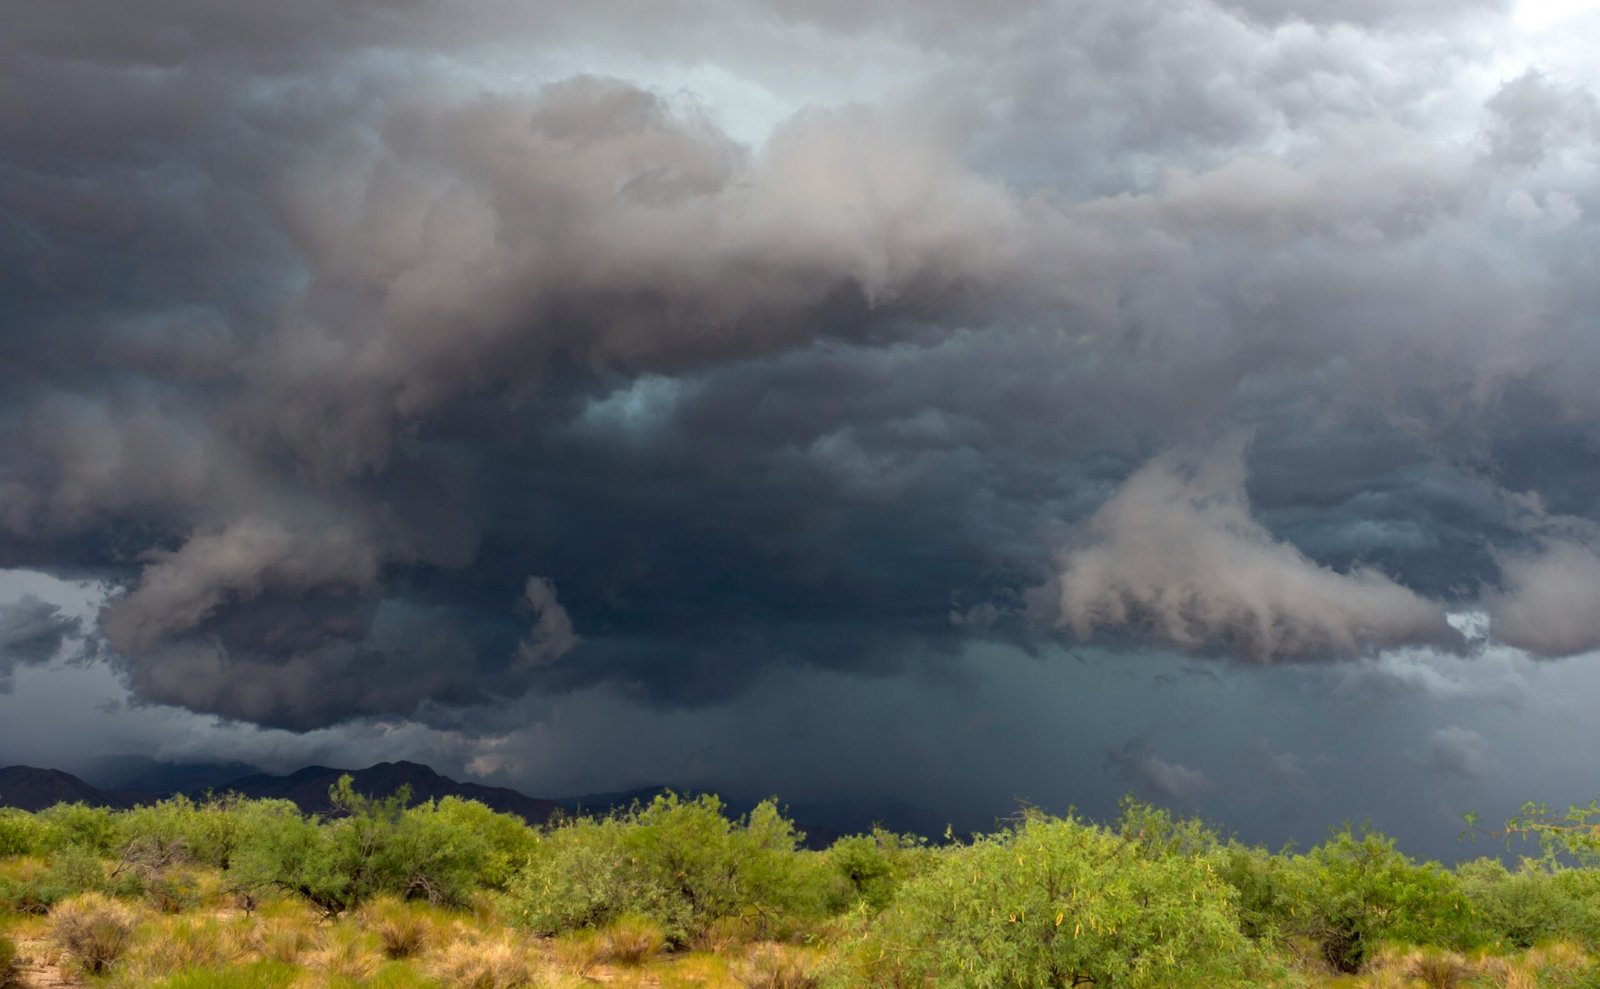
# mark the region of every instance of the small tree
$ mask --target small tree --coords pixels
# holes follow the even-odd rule
[[[248,891],[271,887],[299,895],[333,918],[378,892],[395,890],[401,884],[397,874],[396,837],[411,792],[405,786],[387,798],[373,798],[354,791],[352,778],[345,774],[328,791],[336,816],[325,822],[303,815],[288,801],[254,801],[242,808],[242,839],[229,868],[237,889]]]

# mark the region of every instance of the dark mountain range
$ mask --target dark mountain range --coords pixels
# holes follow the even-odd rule
[[[56,804],[81,802],[97,806],[126,807],[135,803],[132,797],[101,790],[70,774],[56,770],[44,769],[18,765],[0,769],[0,806],[13,807],[31,811],[37,811]]]
[[[557,802],[529,797],[512,789],[457,781],[441,775],[425,765],[403,761],[380,763],[359,771],[316,766],[305,767],[283,777],[260,773],[233,780],[213,790],[235,792],[251,798],[278,798],[291,800],[305,811],[319,813],[331,810],[327,791],[342,775],[349,774],[358,793],[385,797],[405,785],[410,787],[412,799],[417,802],[451,796],[479,801],[497,811],[515,814],[534,824],[544,823],[558,808]]]
[[[498,811],[515,814],[533,824],[545,823],[556,813],[602,815],[645,803],[670,789],[691,798],[702,792],[691,788],[646,787],[553,800],[533,798],[512,789],[452,780],[417,762],[386,762],[355,771],[312,765],[282,776],[256,771],[224,780],[232,768],[254,769],[243,765],[162,764],[147,760],[122,760],[97,767],[96,780],[116,780],[115,786],[97,787],[64,772],[16,765],[0,771],[0,805],[36,811],[60,802],[81,802],[97,806],[128,807],[181,793],[198,798],[206,792],[234,792],[250,798],[288,799],[310,814],[330,811],[328,790],[348,772],[358,793],[384,797],[408,785],[414,802],[451,796],[476,800]],[[946,826],[934,813],[904,802],[886,798],[877,800],[840,800],[783,805],[785,812],[805,834],[808,847],[825,847],[842,835],[867,831],[877,824],[893,831],[939,838]],[[747,815],[759,800],[722,797],[726,812],[733,817]]]
[[[130,778],[116,791],[98,788],[69,773],[16,765],[0,771],[0,805],[36,811],[60,802],[81,802],[96,806],[128,807],[181,793],[199,797],[206,792],[235,792],[247,797],[289,799],[309,814],[329,811],[328,789],[345,773],[351,775],[357,792],[384,797],[408,785],[414,802],[451,796],[480,801],[495,810],[519,815],[532,824],[544,823],[559,806],[553,801],[534,799],[511,789],[454,781],[418,763],[380,763],[364,769],[347,770],[318,766],[306,767],[283,777],[257,772],[224,781],[216,780],[217,772],[198,766],[167,766]]]
[[[198,794],[210,789],[222,789],[234,780],[264,773],[260,767],[242,762],[216,763],[170,763],[137,756],[119,756],[98,760],[78,774],[98,789],[141,796],[180,793]]]

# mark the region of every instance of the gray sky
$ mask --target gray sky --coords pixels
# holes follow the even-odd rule
[[[971,827],[1025,800],[1104,813],[1129,789],[1273,843],[1369,816],[1418,850],[1453,857],[1459,811],[1502,817],[1524,799],[1579,800],[1600,792],[1589,706],[1600,670],[1599,336],[1599,6],[1573,0],[1010,3],[798,0],[589,4],[364,0],[338,5],[12,1],[0,56],[0,760],[75,767],[111,753],[293,765],[405,757],[545,795],[665,782],[808,800],[890,793]]]

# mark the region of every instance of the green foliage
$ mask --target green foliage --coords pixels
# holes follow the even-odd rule
[[[1580,942],[1595,947],[1600,939],[1600,876],[1589,870],[1554,868],[1535,860],[1524,860],[1519,870],[1512,872],[1496,859],[1480,859],[1460,865],[1455,871],[1470,902],[1483,940],[1519,949],[1556,941]]]
[[[1302,870],[1288,855],[1271,853],[1264,849],[1233,843],[1222,849],[1219,856],[1219,874],[1236,891],[1241,931],[1247,936],[1260,941],[1277,944],[1298,926],[1298,914],[1304,903],[1306,893],[1301,887]]]
[[[774,924],[786,917],[820,915],[837,888],[837,875],[823,856],[796,850],[800,836],[770,800],[760,805],[742,822],[729,820],[716,796],[704,796],[689,800],[668,793],[626,815],[600,820],[582,819],[553,827],[535,847],[532,858],[511,888],[523,921],[536,932],[551,934],[606,925],[626,913],[636,913],[658,922],[672,944],[683,944],[721,918],[753,914],[761,923]]]
[[[407,809],[407,789],[381,799],[356,792],[348,775],[329,790],[336,815],[325,821],[303,815],[288,802],[251,801],[234,808],[228,872],[236,888],[246,890],[276,889],[297,894],[333,917],[382,892],[445,905],[464,905],[477,888],[500,888],[508,882],[514,862],[525,861],[537,843],[530,828],[476,803],[452,798]]]
[[[890,908],[876,920],[841,979],[843,984],[1027,989],[1059,986],[1176,987],[1239,983],[1259,967],[1262,958],[1239,930],[1235,891],[1219,877],[1212,856],[1174,854],[1071,817],[1061,819],[1030,812],[1019,828],[942,852],[938,863],[925,874],[907,883]]]
[[[29,812],[10,808],[0,808],[0,858],[21,855],[37,854],[45,850],[46,825]]]
[[[16,944],[3,934],[0,934],[0,989],[13,989],[21,985],[20,964]]]
[[[1356,972],[1379,943],[1387,940],[1460,949],[1474,946],[1478,938],[1473,911],[1459,879],[1435,863],[1416,863],[1396,849],[1393,839],[1367,827],[1353,829],[1347,825],[1295,863],[1299,872],[1300,901],[1295,908],[1299,931],[1316,939],[1326,960],[1339,971]]]
[[[1517,816],[1508,821],[1502,834],[1508,841],[1513,837],[1536,841],[1546,865],[1574,864],[1586,867],[1600,866],[1600,797],[1587,804],[1570,806],[1565,812],[1552,812],[1547,804],[1539,802],[1525,803]]]
[[[538,840],[537,833],[517,816],[496,812],[480,802],[451,797],[410,810],[407,816],[430,816],[436,830],[458,835],[472,835],[481,845],[465,864],[474,872],[473,883],[494,890],[504,890],[533,853]]]
[[[828,849],[827,859],[843,882],[832,905],[835,910],[860,905],[875,913],[887,907],[903,883],[909,878],[923,870],[932,860],[933,854],[925,839],[916,836],[900,835],[878,828],[870,834],[849,836],[839,839]]]
[[[68,845],[58,849],[49,857],[47,867],[22,869],[17,876],[0,876],[0,908],[23,914],[45,914],[54,904],[85,892],[103,891],[107,888],[105,870],[98,856],[79,845]]]
[[[58,804],[34,815],[44,826],[41,843],[42,849],[53,850],[68,846],[78,846],[101,856],[113,856],[119,848],[119,827],[116,811],[102,807],[91,807],[81,803],[69,804]]]

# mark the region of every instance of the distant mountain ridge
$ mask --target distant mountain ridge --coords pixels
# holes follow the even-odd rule
[[[84,803],[96,806],[123,808],[133,806],[135,798],[98,789],[70,774],[57,770],[15,765],[0,769],[0,806],[20,808],[29,811],[38,811],[59,803]]]
[[[193,764],[159,764],[146,760],[148,765],[131,762],[119,765],[113,778],[125,781],[114,787],[97,787],[67,772],[18,765],[0,769],[0,806],[36,811],[65,801],[123,809],[180,794],[198,798],[208,793],[236,793],[253,799],[289,799],[307,813],[327,813],[331,808],[328,791],[342,775],[350,775],[357,792],[382,797],[408,785],[414,803],[451,796],[479,801],[495,811],[513,814],[536,826],[547,822],[558,813],[601,815],[627,810],[670,790],[691,798],[708,790],[654,786],[554,800],[535,798],[512,789],[450,779],[427,766],[409,761],[385,762],[354,770],[312,765],[282,776],[257,771],[218,783],[212,783],[230,767]],[[931,811],[890,798],[867,800],[831,800],[779,805],[805,835],[808,847],[824,847],[843,835],[864,832],[878,824],[893,831],[938,838],[947,826]],[[722,796],[726,812],[735,818],[749,813],[759,801]]]
[[[385,797],[403,786],[410,787],[412,799],[418,802],[452,796],[479,801],[494,810],[518,815],[531,824],[542,824],[561,806],[554,801],[530,797],[516,790],[453,780],[422,764],[401,761],[379,763],[365,769],[349,770],[317,766],[305,767],[285,776],[258,773],[234,780],[213,789],[219,792],[235,792],[247,797],[289,799],[309,813],[324,813],[331,809],[327,793],[342,775],[350,775],[356,792]]]
[[[35,811],[63,802],[125,808],[180,794],[198,797],[207,792],[234,792],[246,797],[290,800],[307,813],[325,813],[331,809],[327,791],[342,775],[350,774],[356,792],[384,797],[408,785],[414,803],[451,796],[480,801],[494,810],[518,815],[531,824],[545,823],[560,806],[554,801],[533,798],[512,789],[452,780],[423,765],[404,761],[380,763],[363,769],[348,770],[312,765],[283,776],[255,772],[217,785],[152,787],[148,784],[164,777],[148,773],[129,780],[128,789],[100,789],[67,772],[24,766],[0,768],[0,805]],[[193,776],[188,767],[176,767],[183,772],[169,773],[166,778],[185,780]]]

